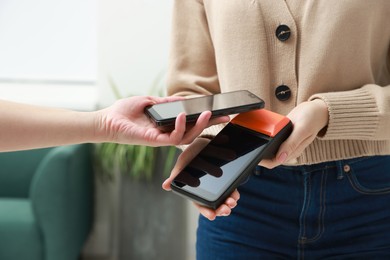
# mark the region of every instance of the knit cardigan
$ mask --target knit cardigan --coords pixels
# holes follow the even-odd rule
[[[168,78],[168,94],[186,96],[211,94],[242,89],[250,90],[265,101],[267,109],[286,115],[299,103],[317,98],[325,100],[329,111],[329,122],[325,133],[315,139],[293,163],[299,165],[366,156],[390,154],[390,0],[355,0],[351,1],[327,0],[176,0],[174,4],[171,51]],[[290,99],[282,101],[275,96],[275,89],[280,85],[287,85],[291,91]],[[290,30],[290,37],[284,41],[279,40],[275,32],[279,25],[287,25]],[[205,130],[205,134],[216,134],[223,126],[214,126]]]

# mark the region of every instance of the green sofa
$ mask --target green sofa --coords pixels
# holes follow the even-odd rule
[[[91,228],[93,208],[93,175],[91,159],[91,144],[83,144],[79,145],[64,146],[52,148],[13,152],[0,153],[0,260],[77,260]]]

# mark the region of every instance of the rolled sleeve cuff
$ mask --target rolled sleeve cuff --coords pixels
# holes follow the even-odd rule
[[[379,113],[375,98],[370,92],[364,89],[356,89],[358,90],[324,93],[316,94],[310,97],[309,100],[320,99],[324,101],[327,104],[329,113],[329,121],[326,130],[318,139],[325,139],[366,140],[371,138],[374,136],[379,124]]]

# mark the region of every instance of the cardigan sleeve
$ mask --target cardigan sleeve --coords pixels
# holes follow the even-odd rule
[[[345,91],[315,94],[308,100],[311,100],[319,98],[326,102],[329,112],[329,122],[324,135],[318,138],[325,140],[347,139],[352,140],[390,140],[390,85],[384,87],[373,84],[367,84],[360,88],[349,91]]]
[[[190,97],[220,93],[220,89],[215,60],[214,49],[208,26],[205,10],[202,1],[194,0],[175,0],[174,2],[170,57],[167,79],[167,91],[168,95],[177,95]],[[223,125],[214,125],[204,130],[203,135],[215,135],[222,129]]]
[[[220,92],[219,84],[216,67],[214,50],[212,40],[209,31],[205,10],[202,2],[195,0],[175,0],[174,3],[170,54],[169,67],[167,78],[168,94],[184,96],[203,95],[215,94]]]

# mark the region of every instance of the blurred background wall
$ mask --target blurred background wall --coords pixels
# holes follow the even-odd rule
[[[67,108],[77,110],[88,111],[104,107],[112,103],[116,98],[110,85],[115,84],[122,96],[148,94],[153,85],[164,85],[164,76],[168,61],[172,0],[69,0],[65,1],[53,0],[0,0],[0,98],[40,105]],[[84,257],[94,259],[118,259],[118,233],[120,229],[117,222],[120,205],[118,201],[120,175],[115,183],[108,184],[97,183],[95,228],[84,250]],[[188,239],[188,259],[194,259],[194,235],[196,223],[196,211],[189,205],[189,228]]]
[[[110,77],[119,88],[122,96],[133,95],[140,95],[147,94],[150,87],[154,84],[155,80],[165,72],[167,66],[170,31],[172,0],[110,0],[99,0],[98,23],[98,49],[99,71],[98,75],[99,83],[99,100],[102,105],[110,104],[114,97],[110,89],[108,80]]]

